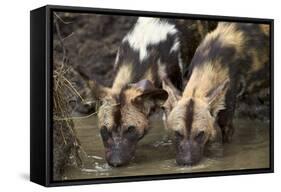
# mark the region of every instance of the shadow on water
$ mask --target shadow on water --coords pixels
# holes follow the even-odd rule
[[[96,117],[90,117],[92,118],[74,121],[78,136],[87,155],[84,159],[84,164],[82,168],[78,168],[74,166],[68,166],[66,169],[64,179],[83,179],[90,178],[113,177],[123,176],[144,175],[151,175],[177,173],[182,173],[208,171],[231,170],[244,169],[265,168],[269,167],[269,122],[265,122],[249,120],[235,120],[236,131],[232,143],[224,145],[222,155],[214,155],[205,157],[198,165],[190,167],[181,167],[176,165],[174,147],[172,143],[172,136],[164,130],[162,121],[153,119],[152,122],[151,130],[144,139],[139,142],[135,158],[128,166],[117,168],[112,168],[105,163],[104,154],[104,150],[97,126],[97,122]]]

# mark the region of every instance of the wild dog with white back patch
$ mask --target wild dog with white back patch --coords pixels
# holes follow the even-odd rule
[[[119,48],[116,58],[115,65],[116,75],[112,87],[105,87],[92,80],[90,84],[93,93],[97,98],[102,100],[102,104],[98,112],[98,122],[105,149],[105,157],[108,163],[114,167],[123,165],[129,163],[134,156],[138,141],[150,130],[149,117],[157,107],[161,106],[168,96],[167,92],[161,88],[163,79],[170,83],[176,88],[181,89],[182,83],[182,77],[181,73],[182,69],[180,61],[180,43],[178,37],[178,31],[170,21],[163,19],[139,17],[137,21],[132,29],[124,38]]]
[[[164,89],[169,90],[169,97],[174,98],[171,100],[172,110],[166,115],[168,116],[166,124],[175,132],[176,162],[180,165],[192,165],[199,162],[207,151],[211,149],[216,145],[230,141],[234,132],[233,119],[237,96],[241,90],[241,80],[266,66],[269,68],[268,62],[269,54],[269,38],[264,32],[264,28],[270,27],[266,25],[221,22],[215,30],[206,36],[197,49],[190,65],[187,84],[182,95],[170,88],[169,84],[165,84]]]

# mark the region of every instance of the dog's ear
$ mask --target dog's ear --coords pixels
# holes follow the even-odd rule
[[[137,106],[142,108],[147,112],[151,111],[151,109],[157,107],[162,106],[168,97],[168,93],[164,90],[163,89],[155,88],[153,84],[148,80],[142,80],[134,84],[131,84],[130,87],[135,89],[138,90],[138,94],[135,95],[132,100],[133,104],[136,104]]]
[[[210,112],[212,115],[212,116],[216,117],[219,111],[224,109],[225,107],[225,96],[227,91],[229,87],[229,78],[219,85],[214,89],[207,95],[207,99],[209,107]]]
[[[165,103],[164,106],[165,107],[173,109],[172,108],[174,107],[178,100],[180,100],[181,96],[181,92],[168,80],[166,79],[162,81],[162,87],[168,94],[168,98]]]
[[[100,84],[94,80],[90,80],[89,82],[88,80],[88,84],[91,90],[91,92],[94,98],[99,99],[101,99],[110,94],[111,94],[111,89]]]

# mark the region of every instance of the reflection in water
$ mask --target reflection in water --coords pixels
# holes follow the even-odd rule
[[[236,131],[232,143],[224,145],[223,150],[215,154],[209,155],[202,160],[197,166],[187,167],[176,166],[175,159],[174,147],[172,143],[172,134],[168,134],[164,129],[161,120],[153,120],[151,131],[139,142],[135,158],[128,166],[117,168],[112,168],[105,162],[104,155],[104,150],[97,126],[96,121],[96,117],[90,117],[92,118],[75,121],[75,127],[83,148],[87,154],[84,159],[84,164],[82,168],[78,168],[74,166],[68,166],[66,170],[64,179],[79,179],[126,176],[141,175],[154,175],[159,174],[182,173],[208,171],[233,170],[259,168],[269,168],[269,122],[264,122],[249,120],[235,120]]]

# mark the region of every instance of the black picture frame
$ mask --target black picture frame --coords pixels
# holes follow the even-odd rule
[[[269,19],[238,17],[202,15],[177,13],[155,12],[128,10],[104,9],[99,8],[77,7],[66,6],[46,5],[46,6],[30,11],[30,64],[31,78],[30,83],[31,87],[30,98],[30,124],[30,180],[41,185],[48,186],[77,185],[87,184],[108,183],[170,179],[204,177],[264,173],[274,173],[274,72],[274,19]],[[171,18],[194,19],[201,19],[219,21],[233,21],[238,22],[261,23],[270,25],[270,103],[271,108],[270,113],[270,167],[261,169],[236,170],[226,171],[199,172],[195,173],[172,174],[158,175],[136,176],[112,178],[104,178],[81,180],[57,181],[52,181],[52,98],[52,34],[53,28],[52,23],[54,11],[74,12],[85,13],[109,14],[131,16],[147,16]]]

